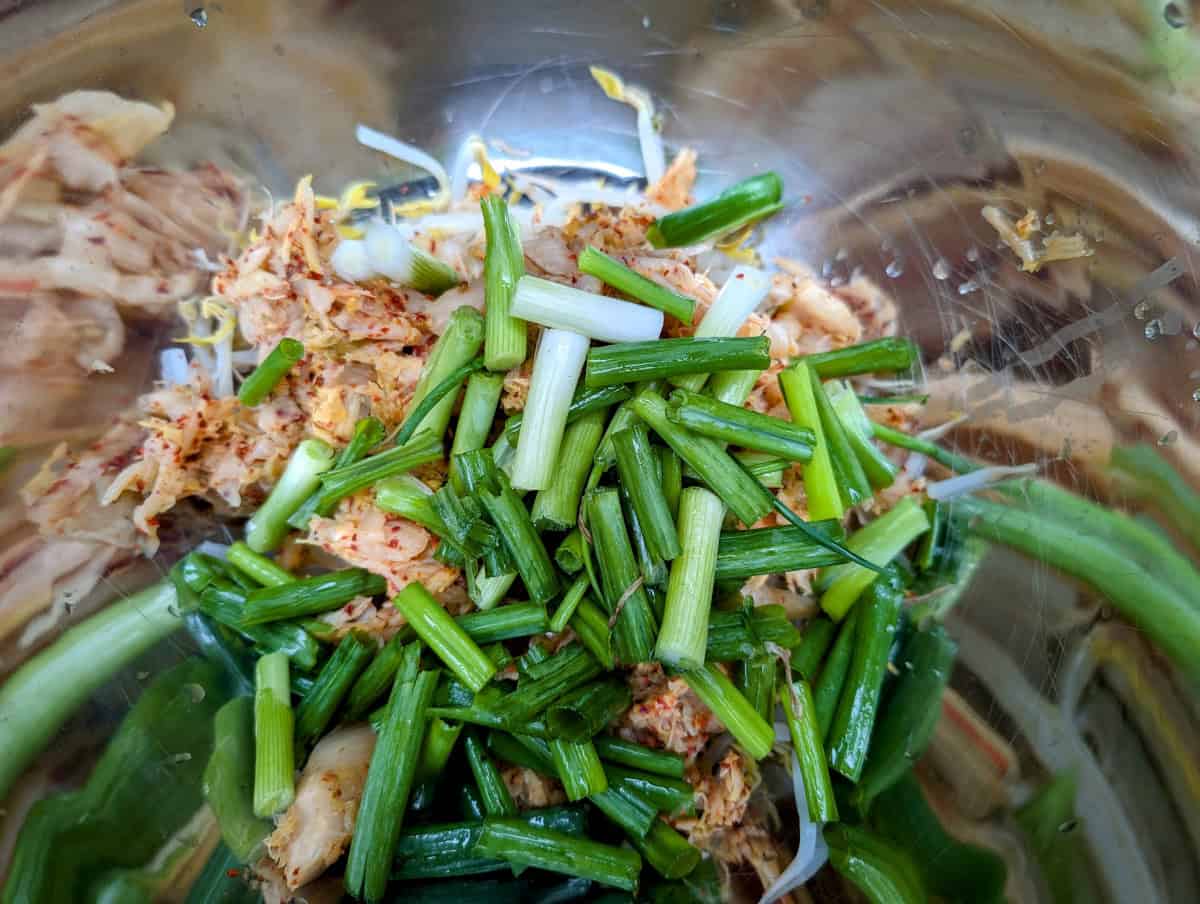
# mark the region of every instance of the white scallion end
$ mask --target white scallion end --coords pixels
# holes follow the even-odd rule
[[[568,330],[600,341],[616,343],[654,340],[660,337],[665,316],[660,311],[644,306],[583,291],[536,277],[525,275],[519,280],[511,311],[514,317],[534,322],[555,330]]]
[[[436,296],[459,284],[461,280],[450,266],[412,245],[394,226],[377,220],[369,226],[363,241],[367,265],[377,274],[384,276],[399,284]]]
[[[510,477],[515,489],[540,490],[546,488],[552,480],[570,404],[581,375],[590,343],[586,336],[563,329],[544,330],[535,357],[524,418]]]
[[[734,336],[749,317],[768,295],[771,285],[770,277],[760,269],[739,265],[726,281],[717,298],[701,321],[695,332],[697,338]]]
[[[331,257],[331,264],[338,277],[349,282],[359,282],[369,279],[375,275],[375,271],[370,262],[365,241],[354,239],[343,239],[338,244]]]

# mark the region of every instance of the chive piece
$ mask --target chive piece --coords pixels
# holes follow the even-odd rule
[[[645,427],[639,424],[613,435],[613,444],[620,481],[628,493],[652,555],[663,560],[671,560],[680,554],[680,543],[658,473],[658,464]]]
[[[487,704],[491,709],[477,703],[463,706],[434,706],[429,709],[429,715],[456,722],[463,722],[485,728],[509,732],[522,732],[533,736],[544,737],[548,734],[543,723],[533,722],[507,712],[497,712],[495,706],[496,700],[488,699]]]
[[[845,512],[830,456],[830,451],[823,431],[814,393],[814,385],[808,368],[802,363],[792,365],[780,372],[778,377],[780,388],[794,424],[809,430],[814,434],[813,456],[802,470],[809,517],[815,521],[828,520],[842,521]]]
[[[782,573],[839,564],[844,561],[844,557],[815,542],[810,535],[792,526],[721,532],[715,567],[717,581],[743,580],[756,575]],[[820,532],[830,540],[841,541],[845,536],[839,521],[808,522],[811,529]]]
[[[392,604],[404,617],[422,641],[427,644],[457,678],[477,693],[491,680],[496,670],[494,663],[479,649],[478,645],[418,581],[409,584],[393,598]]]
[[[532,519],[537,530],[569,530],[577,523],[578,510],[583,488],[604,430],[605,415],[603,410],[587,414],[566,429],[554,466],[554,478],[548,486],[538,492],[532,507]]]
[[[477,644],[486,644],[498,641],[546,633],[551,629],[545,607],[531,603],[515,603],[485,611],[467,613],[454,619],[455,623]]]
[[[738,670],[738,686],[747,700],[765,721],[774,722],[773,713],[775,701],[776,665],[775,657],[765,652],[756,652],[755,654],[741,661]]]
[[[832,467],[844,507],[851,508],[871,498],[873,493],[865,472],[849,441],[846,429],[838,417],[820,380],[813,373],[811,377],[813,385],[813,396],[820,421],[822,435],[826,442]]]
[[[307,695],[296,712],[296,744],[302,751],[314,743],[322,736],[332,720],[337,709],[375,652],[375,645],[367,638],[353,631],[345,636],[322,668],[311,691]]]
[[[346,866],[346,887],[352,895],[374,902],[383,898],[397,841],[413,783],[425,731],[425,716],[439,677],[435,671],[419,671],[420,643],[413,643],[405,651],[403,663],[397,673],[387,707],[387,712],[371,757]]]
[[[612,445],[612,435],[637,423],[638,419],[631,406],[632,398],[620,405],[613,414],[607,426],[596,454],[596,465],[587,485],[589,489],[594,488],[603,472],[615,464],[615,452]],[[636,387],[639,391],[643,388],[661,387],[661,381],[652,381],[644,387]]]
[[[602,759],[636,770],[677,779],[682,779],[684,775],[684,760],[682,756],[668,751],[653,749],[610,735],[599,735],[592,739]]]
[[[588,800],[610,820],[626,832],[631,839],[645,836],[657,820],[657,810],[630,786],[613,780],[607,790],[590,796]]]
[[[763,719],[720,669],[712,663],[700,668],[680,673],[688,685],[708,708],[713,712],[748,754],[755,760],[762,759],[770,753],[774,740],[774,730],[771,724]]]
[[[627,485],[621,483],[618,488],[624,514],[629,531],[630,540],[648,597],[651,589],[665,587],[669,575],[666,561],[652,553],[637,513],[630,498]],[[655,615],[655,622],[659,623],[659,615],[652,605]]]
[[[828,379],[869,373],[902,371],[911,368],[919,359],[919,350],[909,338],[888,337],[835,350],[804,356],[797,360],[810,368],[819,378]]]
[[[355,721],[364,718],[392,684],[395,675],[401,664],[405,642],[411,639],[411,633],[402,631],[396,634],[372,659],[350,689],[346,704],[346,720]]]
[[[705,392],[716,401],[742,408],[753,391],[764,371],[760,369],[737,371],[725,371],[712,375]]]
[[[303,358],[305,351],[303,343],[291,338],[282,338],[275,347],[242,382],[237,395],[240,403],[247,407],[254,407],[261,403],[274,389],[293,366]]]
[[[565,694],[597,677],[601,671],[600,663],[582,646],[571,645],[564,648],[539,665],[519,682],[517,689],[498,700],[493,709],[497,714],[519,720],[534,718]]]
[[[724,507],[717,496],[699,487],[687,487],[681,494],[679,517],[679,537],[681,552],[672,564],[662,627],[655,650],[656,658],[676,668],[697,669],[704,664],[715,571]]]
[[[686,781],[671,777],[637,771],[617,765],[611,765],[607,767],[610,784],[627,786],[652,805],[656,811],[661,811],[670,816],[690,815],[695,812],[694,788]]]
[[[488,749],[499,759],[531,770],[547,777],[556,777],[556,772],[551,751],[547,740],[518,732],[509,732],[491,731],[488,737]]]
[[[514,296],[512,310],[515,315],[548,328],[566,330],[604,342],[645,341],[655,339],[661,334],[664,320],[663,313],[644,306],[578,289],[542,278],[526,275],[521,278]]]
[[[563,596],[549,622],[549,632],[554,633],[559,633],[565,630],[568,624],[587,591],[589,584],[586,576],[580,575]]]
[[[254,551],[244,542],[239,540],[232,543],[226,555],[228,563],[261,586],[277,586],[295,581],[295,577],[272,560]]]
[[[489,371],[507,371],[524,361],[527,351],[527,335],[525,322],[511,315],[512,302],[518,282],[524,272],[524,259],[518,227],[512,217],[507,203],[501,196],[490,196],[482,199],[481,206],[486,238],[486,251],[484,268],[486,320],[485,325],[485,363]]]
[[[687,246],[726,235],[755,221],[771,215],[782,209],[782,180],[773,172],[767,172],[734,184],[712,199],[659,218],[647,231],[647,238],[655,248]]]
[[[366,272],[385,277],[396,283],[435,297],[460,284],[462,280],[452,267],[414,245],[393,224],[377,219],[368,224],[361,246],[365,256]],[[341,242],[335,252],[334,268],[340,273],[337,259],[338,251],[346,254],[347,243]],[[348,277],[359,273],[347,273]]]
[[[756,607],[748,603],[735,611],[714,611],[710,616],[706,655],[706,661],[725,662],[746,659],[762,651],[765,643],[773,643],[786,649],[792,649],[801,643],[801,635],[788,619],[784,607],[771,605]]]
[[[485,743],[475,731],[469,731],[464,742],[468,762],[475,780],[486,815],[490,817],[511,817],[517,815],[517,808],[494,761],[490,757]]]
[[[847,879],[861,891],[867,900],[892,904],[921,904],[929,899],[917,868],[903,851],[866,830],[843,823],[839,823],[825,828],[824,835],[829,847],[829,859],[835,870]]]
[[[492,474],[491,486],[480,486],[476,495],[497,529],[532,600],[543,605],[549,602],[559,590],[559,582],[544,545],[521,498],[513,489],[502,471]]]
[[[427,810],[432,805],[438,781],[448,762],[464,725],[458,722],[448,722],[436,716],[428,720],[414,778],[416,785],[412,793],[411,808],[415,810]]]
[[[205,615],[239,633],[251,641],[261,653],[284,652],[298,669],[311,669],[316,663],[319,652],[318,642],[297,623],[281,623],[247,626],[243,621],[246,596],[230,582],[214,582],[201,596],[200,609]]]
[[[827,737],[847,676],[853,651],[859,610],[855,607],[842,623],[833,646],[822,667],[813,688],[814,707],[822,741]]]
[[[594,747],[589,739],[577,742],[553,737],[549,744],[556,772],[570,801],[577,801],[594,794],[602,793],[608,789],[608,779]]]
[[[637,889],[642,860],[635,851],[577,838],[558,832],[532,827],[519,820],[489,820],[485,821],[475,848],[478,853],[518,864],[588,879],[633,893]]]
[[[672,519],[677,517],[683,477],[683,465],[678,455],[668,448],[658,447],[657,451],[660,459],[660,470],[662,477],[662,491]]]
[[[964,474],[978,469],[979,465],[964,457],[945,449],[934,443],[916,436],[910,435],[873,421],[872,426],[873,435],[878,439],[888,444],[927,456],[955,473]]]
[[[267,818],[289,807],[294,798],[293,716],[290,701],[288,657],[279,651],[261,657],[256,664],[256,686],[254,710],[255,762],[253,808],[255,815]]]
[[[465,492],[458,473],[458,465],[454,457],[462,453],[482,449],[487,441],[495,417],[503,387],[504,374],[490,373],[473,373],[468,379],[459,416],[457,420],[450,458],[449,478],[457,492]]]
[[[246,525],[246,542],[254,552],[263,553],[273,551],[281,544],[289,529],[288,519],[317,487],[321,481],[321,475],[334,465],[333,449],[318,439],[306,439],[301,442],[293,452],[282,475],[263,504]]]
[[[213,748],[203,774],[202,784],[204,795],[216,818],[224,842],[242,862],[250,862],[260,852],[263,840],[274,828],[274,823],[254,814],[251,790],[254,784],[255,765],[254,740],[254,700],[249,697],[236,697],[220,708],[214,717]]]
[[[912,497],[905,497],[896,506],[855,533],[846,541],[847,548],[875,563],[886,565],[906,547],[929,528],[929,522],[922,509]],[[823,572],[818,580],[818,588],[822,590],[821,603],[823,609],[835,620],[843,617],[859,596],[877,578],[875,573],[855,563],[845,563],[830,568]]]
[[[737,266],[726,280],[720,292],[694,333],[696,339],[736,336],[739,330],[754,311],[766,299],[771,287],[771,280],[765,272],[751,267]],[[708,371],[703,371],[673,378],[673,382],[682,388],[695,392],[701,390],[708,378]],[[766,365],[749,365],[764,370]]]
[[[639,342],[632,342],[593,347],[588,354],[585,375],[585,385],[590,388],[717,371],[743,370],[751,368],[765,369],[770,363],[768,337],[744,338],[717,337],[662,339]]]
[[[615,289],[688,325],[692,324],[695,302],[646,277],[592,246],[588,246],[578,257],[578,267],[581,272],[595,277]]]
[[[442,456],[442,445],[439,438],[423,431],[406,444],[366,458],[354,464],[330,471],[321,478],[322,487],[317,510],[331,512],[340,500],[389,477],[410,471],[414,468],[440,460]]]
[[[649,661],[652,655],[656,627],[648,598],[640,578],[622,513],[618,490],[595,490],[587,497],[589,529],[592,535],[603,591],[603,602],[610,616],[616,619],[613,629],[616,655],[623,663],[632,664]]]
[[[577,390],[568,409],[566,424],[571,425],[586,415],[598,411],[602,412],[632,397],[633,393],[630,387],[623,385],[616,385],[595,389],[588,389],[581,387]],[[524,419],[523,413],[517,413],[508,418],[504,427],[504,435],[512,442],[517,441]]]
[[[844,427],[847,440],[859,462],[872,488],[878,490],[892,485],[899,469],[873,441],[872,424],[850,386],[843,381],[832,381],[828,386],[828,397],[835,415]]]
[[[289,584],[259,588],[248,595],[242,619],[243,624],[251,626],[268,622],[319,614],[329,611],[359,596],[374,596],[384,593],[387,589],[385,580],[360,568],[350,568],[341,571],[295,580]]]
[[[1200,549],[1200,495],[1178,471],[1151,446],[1144,444],[1114,447],[1111,452],[1111,465],[1118,473],[1129,479],[1130,487],[1138,497],[1151,502],[1165,514],[1180,532],[1196,547]]]
[[[780,687],[779,699],[784,711],[793,747],[801,771],[809,819],[819,824],[837,822],[839,817],[820,729],[817,721],[812,691],[808,682],[802,679],[794,682],[790,694],[786,687]]]
[[[790,466],[790,462],[776,456],[757,452],[745,451],[735,451],[731,456],[739,463],[746,472],[764,486],[771,489],[782,488],[784,472]],[[690,480],[698,480],[699,476],[689,469],[682,475]]]
[[[554,737],[576,742],[589,740],[629,708],[632,701],[631,692],[624,682],[616,679],[605,679],[581,687],[563,696],[548,708],[545,716],[548,729]]]
[[[793,673],[814,684],[822,662],[834,640],[837,625],[827,617],[817,616],[805,626],[799,646],[792,651],[791,668]]]
[[[732,457],[716,442],[692,434],[670,421],[665,400],[655,392],[641,392],[631,402],[634,412],[653,429],[687,465],[694,469],[704,482],[725,504],[738,519],[747,524],[752,524],[767,514],[773,508],[772,495],[744,471]]]
[[[476,593],[471,597],[478,609],[486,611],[493,608],[500,603],[517,578],[517,574],[512,572],[488,578],[481,570],[480,575],[476,580]]]
[[[345,468],[363,459],[371,449],[383,442],[386,436],[386,430],[382,422],[372,416],[357,421],[350,441],[339,453],[334,465],[334,469]],[[327,504],[322,504],[322,491],[319,486],[288,519],[289,525],[298,530],[307,530],[313,516],[329,517],[337,501]]]
[[[568,574],[575,574],[583,569],[583,559],[585,554],[583,537],[579,529],[575,528],[565,536],[555,551],[554,558],[558,567]]]
[[[649,832],[642,838],[631,836],[630,840],[650,866],[663,877],[671,880],[680,879],[690,874],[697,866],[701,859],[701,852],[689,843],[686,838],[664,821],[656,819]]]
[[[814,437],[812,431],[789,422],[760,413],[724,403],[700,394],[683,390],[674,390],[669,397],[669,415],[674,422],[698,434],[747,449],[770,453],[791,461],[808,462],[812,456]]]
[[[394,445],[402,447],[421,429],[441,439],[448,425],[448,419],[458,395],[458,391],[467,378],[483,368],[482,358],[476,357],[454,369],[424,395],[420,402],[410,407],[409,412],[394,438]],[[443,409],[447,412],[445,424],[441,421]],[[466,307],[457,310],[474,310]]]
[[[585,595],[578,604],[568,623],[577,635],[582,645],[601,663],[606,670],[611,670],[616,666],[613,654],[611,633],[607,623],[608,619],[591,598]]]
[[[438,536],[443,538],[448,535],[448,528],[441,516],[437,514],[432,501],[433,491],[419,479],[410,474],[401,474],[379,482],[374,488],[374,501],[376,506],[386,512],[399,515],[419,524]]]
[[[542,332],[535,355],[523,425],[518,438],[511,476],[513,487],[524,490],[542,490],[551,485],[555,472],[570,402],[581,373],[590,343],[586,337],[566,329],[547,329]]]
[[[485,816],[483,804],[476,787],[469,783],[463,783],[460,787],[460,807],[464,818],[480,825]]]

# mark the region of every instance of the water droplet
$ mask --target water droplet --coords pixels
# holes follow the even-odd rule
[[[641,21],[643,29],[650,29],[652,22],[649,16],[644,16]]]
[[[1133,312],[1135,317],[1139,320],[1144,320],[1149,312],[1149,303],[1144,300],[1138,302],[1134,307]]]
[[[192,754],[187,752],[183,752],[169,757],[168,762],[173,765],[185,763],[192,759]]]
[[[1163,333],[1162,323],[1159,319],[1155,319],[1148,322],[1144,329],[1145,338],[1149,341],[1154,341],[1161,337]]]
[[[966,259],[971,262],[978,262],[980,258],[980,252],[978,248],[972,245],[966,250]]]
[[[958,295],[963,296],[979,290],[980,286],[974,279],[970,279],[957,286]]]
[[[1065,834],[1072,832],[1078,827],[1078,819],[1070,819],[1058,825],[1058,831]]]
[[[944,280],[948,278],[951,272],[948,262],[943,258],[938,258],[935,262],[932,269],[933,276],[939,280]]]
[[[208,13],[204,7],[199,7],[192,10],[189,14],[189,18],[196,27],[202,29],[206,27],[208,23]]]
[[[184,689],[190,697],[191,701],[195,704],[199,704],[205,699],[206,693],[204,687],[195,683],[184,684]]]
[[[1178,430],[1171,430],[1165,434],[1157,441],[1160,446],[1168,446],[1175,442],[1178,438]]]
[[[1169,2],[1164,6],[1163,15],[1165,22],[1172,28],[1182,28],[1187,26],[1188,22],[1188,18],[1186,13],[1181,7],[1179,3],[1173,2]]]
[[[898,278],[903,275],[904,271],[903,263],[897,259],[888,264],[885,270],[885,272],[888,277],[893,279]]]

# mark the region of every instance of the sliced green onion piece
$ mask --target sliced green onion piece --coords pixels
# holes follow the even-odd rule
[[[765,721],[772,722],[773,717],[777,664],[776,658],[770,654],[762,651],[757,651],[738,664],[738,679],[737,686],[756,711]]]
[[[585,375],[585,386],[592,388],[671,377],[684,377],[698,373],[704,374],[715,371],[737,371],[753,368],[764,368],[769,365],[769,338],[763,336],[742,338],[697,337],[640,341],[593,347],[588,354]]]
[[[616,454],[618,471],[623,488],[627,491],[652,556],[669,561],[679,555],[680,543],[658,472],[658,462],[644,426],[639,424],[613,435],[613,446]]]
[[[375,652],[375,644],[360,633],[352,631],[345,636],[322,668],[312,688],[298,708],[296,714],[296,742],[302,751],[314,743],[324,734],[336,711]]]
[[[964,457],[945,449],[933,442],[901,432],[874,421],[872,428],[874,436],[885,443],[917,453],[925,455],[947,468],[959,474],[965,474],[978,469],[979,465]]]
[[[243,625],[251,626],[274,621],[324,613],[359,596],[376,596],[386,591],[386,580],[359,568],[352,568],[296,580],[289,584],[261,588],[248,594],[242,620]]]
[[[260,657],[256,665],[255,718],[254,734],[255,742],[254,814],[267,819],[290,806],[294,798],[293,714],[290,703],[289,662],[285,654],[279,652]]]
[[[713,304],[705,314],[694,334],[697,339],[736,336],[739,330],[753,312],[766,299],[771,287],[771,279],[766,273],[755,268],[738,266],[727,279]],[[708,369],[700,369],[695,373],[673,379],[674,383],[682,388],[698,392],[708,378]],[[747,364],[746,368],[764,369],[768,365],[758,364]]]
[[[703,395],[685,390],[674,390],[669,397],[669,415],[674,422],[701,435],[747,449],[770,453],[791,461],[807,462],[811,459],[815,440],[813,432],[790,422],[721,402]]]
[[[281,544],[289,529],[288,519],[305,501],[321,482],[321,476],[334,465],[334,451],[325,443],[316,439],[306,439],[301,442],[293,452],[282,475],[263,504],[246,525],[246,542],[254,552],[263,553],[273,551]]]
[[[630,786],[617,781],[611,781],[607,790],[590,796],[589,800],[610,820],[625,831],[630,838],[643,837],[650,831],[657,817],[657,811],[652,804]]]
[[[542,490],[551,484],[566,423],[567,412],[582,370],[590,343],[587,337],[564,329],[543,329],[535,357],[523,426],[520,432],[510,479],[514,488],[525,490]]]
[[[774,730],[771,724],[763,719],[723,672],[715,664],[708,664],[700,668],[679,673],[687,684],[730,732],[746,752],[756,761],[769,755],[774,742]]]
[[[345,713],[347,721],[357,721],[367,716],[371,709],[388,690],[402,662],[405,644],[412,639],[412,632],[402,631],[396,634],[372,659],[351,688],[346,701]]]
[[[443,379],[427,392],[418,404],[412,406],[404,422],[394,436],[395,446],[404,446],[415,435],[419,428],[424,430],[437,419],[444,402],[449,400],[452,406],[464,381],[471,375],[483,368],[483,361],[482,357],[477,357],[452,371]],[[447,425],[434,424],[441,427],[437,435],[440,439]]]
[[[597,411],[588,414],[566,428],[553,470],[553,480],[535,496],[531,517],[538,530],[568,530],[577,523],[579,505],[585,483],[604,430],[605,412]]]
[[[489,755],[485,743],[475,731],[469,731],[464,744],[468,762],[477,785],[486,815],[490,817],[517,816],[517,808],[496,765]]]
[[[814,706],[818,725],[823,740],[827,735],[835,713],[847,676],[853,652],[859,609],[855,606],[842,623],[832,648],[827,656],[814,686]]]
[[[644,306],[584,291],[537,277],[525,275],[521,277],[514,296],[512,310],[514,315],[550,328],[570,331],[602,342],[634,342],[656,339],[662,332],[664,318],[661,312]]]
[[[701,852],[665,821],[655,820],[650,830],[644,837],[630,836],[630,840],[650,865],[663,877],[671,880],[680,879],[689,875],[698,865],[701,859]]]
[[[489,610],[469,613],[457,617],[455,621],[472,640],[479,644],[485,644],[543,633],[551,630],[545,607],[532,602],[524,603],[514,603]]]
[[[576,528],[566,535],[555,551],[554,558],[558,567],[568,574],[576,574],[584,567],[583,560],[585,554],[583,537],[579,530]]]
[[[494,524],[532,600],[543,605],[549,602],[559,590],[559,583],[548,553],[520,496],[515,492],[502,472],[493,475],[493,484],[498,492],[486,486],[480,486],[476,495]]]
[[[810,533],[792,526],[722,532],[717,552],[715,580],[720,581],[741,580],[758,575],[782,573],[839,564],[844,561],[844,557],[813,540]],[[844,532],[839,522],[833,521],[809,522],[812,531],[819,531],[834,542],[844,540]]]
[[[778,380],[793,423],[811,431],[814,436],[813,456],[802,470],[809,517],[815,521],[829,520],[842,521],[845,511],[831,461],[829,448],[821,426],[821,419],[814,394],[813,381],[807,368],[803,363],[790,366],[779,373]]]
[[[204,795],[216,818],[224,842],[242,862],[248,862],[261,852],[262,840],[275,829],[272,821],[257,816],[253,811],[253,799],[246,789],[253,787],[255,768],[254,737],[254,702],[251,697],[243,696],[232,699],[219,709],[214,718],[213,749],[204,771],[202,784]]]
[[[232,543],[227,553],[227,562],[261,586],[277,586],[295,581],[295,577],[272,560],[254,551],[243,540]]]
[[[649,661],[652,653],[656,626],[652,610],[640,577],[622,512],[619,492],[614,489],[592,491],[587,498],[588,509],[587,518],[592,537],[603,590],[603,601],[610,617],[615,619],[613,634],[618,658],[624,663],[631,664]]]
[[[549,743],[551,753],[557,775],[562,783],[569,801],[577,801],[594,794],[602,793],[608,789],[608,779],[594,747],[589,738],[578,742],[553,737]]]
[[[385,439],[386,430],[382,422],[372,416],[357,421],[350,441],[339,453],[333,469],[345,468],[363,459],[371,449],[378,445]],[[337,502],[322,504],[322,490],[318,487],[288,519],[289,525],[298,530],[307,530],[314,514],[328,518]]]
[[[857,887],[868,901],[891,904],[923,904],[929,899],[920,874],[910,858],[900,849],[864,829],[842,823],[825,828],[824,836],[829,847],[829,859],[835,870]]]
[[[456,424],[454,438],[451,450],[449,477],[456,491],[460,493],[464,492],[455,457],[462,453],[484,448],[494,420],[503,387],[504,375],[495,373],[474,373],[468,379],[459,416]]]
[[[802,679],[795,682],[790,692],[786,686],[780,687],[779,700],[783,707],[793,746],[802,775],[809,818],[820,825],[838,821],[838,810],[819,726],[817,722],[812,692],[808,682]]]
[[[830,402],[824,386],[816,376],[812,374],[813,395],[821,425],[821,432],[828,448],[830,460],[844,507],[850,508],[868,500],[872,497],[872,489],[861,463],[850,443],[846,430]]]
[[[689,815],[695,812],[694,789],[688,782],[651,773],[646,773],[630,769],[617,765],[611,765],[607,767],[611,785],[624,785],[635,791],[659,810],[671,816]]]
[[[608,670],[615,667],[610,630],[608,626],[608,618],[586,594],[578,604],[569,622],[584,647]]]
[[[433,492],[427,485],[411,474],[403,474],[380,481],[374,488],[374,499],[376,506],[388,513],[399,515],[417,523],[439,536],[446,536],[448,530],[445,523],[435,510],[432,502]]]
[[[826,379],[869,373],[902,371],[911,368],[919,359],[919,351],[914,343],[907,338],[887,337],[835,350],[808,355],[796,360],[811,368],[819,378]]]
[[[598,735],[593,741],[602,759],[633,769],[677,779],[683,779],[685,768],[684,759],[681,755],[667,751],[649,748],[611,735]]]
[[[575,688],[587,683],[597,677],[602,670],[599,663],[583,646],[571,645],[564,648],[539,665],[536,674],[532,672],[522,677],[516,690],[499,699],[492,708],[496,714],[526,721],[537,716],[558,699]]]
[[[451,313],[445,330],[435,343],[425,361],[421,376],[406,409],[406,427],[422,403],[432,390],[461,368],[473,361],[478,355],[483,344],[485,327],[483,317],[473,308],[463,305]],[[455,393],[448,393],[418,422],[420,429],[440,438],[444,435],[455,405]]]
[[[836,416],[844,427],[850,445],[873,488],[877,490],[891,486],[899,470],[874,443],[872,423],[866,414],[852,388],[843,381],[831,381],[827,386],[828,397]]]
[[[714,400],[742,408],[757,384],[764,371],[759,369],[735,371],[724,371],[712,375],[705,390]]]
[[[756,607],[746,604],[734,611],[715,611],[710,615],[706,654],[706,662],[727,662],[749,658],[762,651],[766,643],[773,643],[790,651],[801,643],[801,635],[790,622],[782,606],[771,605]]]
[[[549,631],[555,633],[564,631],[586,593],[590,583],[585,575],[580,575],[567,591],[558,605],[549,623]]]
[[[394,607],[402,614],[421,640],[425,642],[460,680],[477,693],[489,682],[496,671],[495,665],[463,629],[418,581],[406,586],[392,601]]]
[[[670,514],[673,519],[677,517],[679,501],[682,489],[683,473],[683,465],[678,455],[668,448],[658,446],[657,450],[660,460],[660,470],[662,477],[662,489]]]
[[[587,246],[579,256],[578,265],[581,272],[595,277],[612,287],[642,303],[672,316],[683,323],[690,325],[694,314],[695,302],[644,276],[592,246]]]
[[[247,407],[255,407],[267,397],[295,364],[303,358],[305,351],[303,343],[291,338],[282,338],[275,347],[244,380],[238,391],[238,400]]]
[[[323,475],[318,510],[330,511],[340,500],[382,480],[411,470],[422,465],[440,460],[442,456],[442,444],[440,438],[421,430],[415,437],[406,444],[366,458],[352,465],[337,468]]]
[[[628,386],[614,385],[593,389],[580,388],[576,393],[567,412],[567,424],[571,425],[586,415],[598,411],[604,411],[632,397],[633,393]],[[519,436],[524,417],[521,412],[508,418],[504,427],[504,433],[510,441],[515,442]]]
[[[484,821],[484,826],[476,845],[477,853],[527,866],[589,879],[630,892],[637,890],[642,858],[631,850],[577,838],[550,830],[535,828],[518,820],[489,820]]]
[[[410,287],[428,295],[437,296],[458,285],[463,281],[452,267],[409,242],[396,227],[383,221],[375,220],[367,228],[364,242],[368,266],[375,272],[401,285]]]
[[[744,180],[731,186],[710,200],[667,215],[657,220],[647,231],[647,238],[655,248],[676,247],[696,244],[731,233],[748,224],[771,215],[782,209],[782,181],[773,171]]]
[[[622,680],[605,679],[581,687],[565,695],[549,707],[546,712],[547,727],[554,737],[576,742],[589,740],[629,708],[632,701],[631,692]]]
[[[725,506],[713,493],[698,487],[687,487],[681,494],[678,522],[680,554],[672,564],[662,625],[655,651],[656,658],[669,665],[685,669],[696,669],[704,664],[716,561]]]
[[[493,195],[483,199],[481,205],[486,237],[486,253],[484,266],[486,321],[485,356],[486,367],[492,371],[506,371],[523,363],[527,352],[527,333],[525,323],[512,314],[512,305],[518,282],[524,272],[524,258],[518,229],[504,198]]]

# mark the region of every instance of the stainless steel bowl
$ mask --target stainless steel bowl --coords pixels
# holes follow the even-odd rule
[[[176,127],[158,153],[172,161],[206,158],[245,169],[278,193],[309,171],[330,187],[361,177],[407,178],[354,144],[356,121],[385,129],[448,159],[470,134],[480,134],[519,167],[531,156],[576,167],[641,170],[630,110],[604,98],[587,73],[601,63],[654,93],[668,146],[698,149],[702,191],[767,167],[782,172],[792,203],[766,232],[765,254],[787,253],[834,281],[864,272],[897,298],[904,326],[925,348],[937,416],[968,415],[952,438],[1000,464],[1039,458],[1055,476],[1105,500],[1119,501],[1104,464],[1111,444],[1134,439],[1157,442],[1194,483],[1200,483],[1200,306],[1197,301],[1200,38],[1188,0],[906,2],[894,0],[625,0],[613,3],[302,0],[138,0],[0,1],[0,78],[4,124],[16,124],[30,105],[74,88],[100,87],[176,105]],[[947,715],[929,768],[960,810],[978,819],[958,829],[1002,847],[1019,845],[1009,812],[1050,774],[1074,768],[1080,782],[1077,831],[1088,853],[1079,899],[1153,902],[1200,900],[1200,776],[1196,695],[1137,634],[1081,588],[1011,554],[993,553],[951,621],[963,647],[954,685],[1014,760],[1002,769],[970,769],[963,725]],[[979,212],[989,202],[1019,215],[1027,208],[1086,238],[1094,255],[1025,274]],[[60,767],[110,722],[138,678],[127,675],[64,732],[51,760]],[[128,375],[154,340],[148,335],[88,404],[89,416],[129,403]],[[29,802],[67,773],[42,770],[6,803],[5,838]],[[1032,866],[1008,883],[1014,900],[1050,900]],[[3,370],[4,393],[39,393],[39,374]],[[85,420],[78,400],[57,414],[64,431]],[[20,432],[8,417],[4,443]]]

